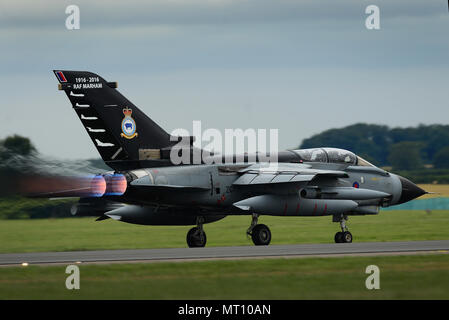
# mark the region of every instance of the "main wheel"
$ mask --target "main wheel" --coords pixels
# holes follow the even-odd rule
[[[262,224],[257,224],[253,229],[251,235],[254,244],[257,245],[267,245],[270,243],[271,239],[271,232],[269,228],[266,225]]]
[[[206,244],[207,239],[206,234],[204,231],[200,231],[198,227],[193,227],[195,228],[190,229],[188,233],[187,234],[186,240],[189,247],[204,247]]]
[[[334,237],[335,243],[343,243],[343,232],[337,232]]]
[[[343,241],[341,242],[348,243],[352,243],[352,234],[348,231],[344,232],[343,233],[342,239]]]

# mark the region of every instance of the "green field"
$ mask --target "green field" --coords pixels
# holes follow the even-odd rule
[[[81,277],[81,289],[69,291],[65,287],[65,266],[4,267],[0,269],[0,299],[449,299],[449,254],[362,257],[229,260],[210,261],[121,264],[80,265]],[[94,218],[51,219],[0,220],[0,252],[24,252],[138,248],[186,247],[185,234],[190,227],[170,227],[133,225],[110,220],[95,223]],[[375,216],[350,217],[349,226],[355,241],[393,241],[449,239],[449,211],[433,211],[429,213],[421,211],[387,211]],[[339,225],[331,222],[331,217],[276,217],[262,216],[259,221],[270,226],[273,235],[272,244],[313,243],[333,243],[333,236]],[[209,246],[253,245],[244,234],[251,218],[231,216],[212,224],[205,225]],[[381,273],[381,290],[367,290],[365,286],[365,267],[371,264],[379,266]]]
[[[65,266],[51,266],[5,267],[0,270],[0,299],[449,299],[449,254],[429,254],[428,255],[325,258],[228,260],[173,263],[151,263],[96,265],[80,265],[80,290],[67,290],[65,286]],[[380,270],[380,290],[367,290],[364,282],[368,276],[365,272],[367,265],[377,265]]]
[[[88,218],[30,219],[10,220],[0,220],[0,253],[109,249],[186,247],[185,236],[190,227],[146,226],[127,224],[110,219],[96,223],[95,218]],[[433,240],[449,239],[449,211],[433,211],[429,213],[422,211],[387,211],[375,216],[357,216],[349,218],[349,226],[354,238],[354,242],[369,241],[388,241]],[[272,232],[272,244],[317,243],[332,243],[335,232],[339,229],[338,223],[332,223],[331,217],[280,217],[262,216],[258,222],[268,224]],[[250,216],[230,216],[215,223],[205,225],[208,239],[207,246],[221,246],[252,245],[251,240],[247,238],[245,233],[250,221]]]

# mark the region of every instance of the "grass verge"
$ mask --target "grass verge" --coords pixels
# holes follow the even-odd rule
[[[97,265],[80,265],[80,290],[68,290],[65,286],[66,277],[65,270],[66,266],[38,266],[2,268],[0,274],[0,299],[449,299],[449,254],[428,254],[426,255],[324,258],[312,258],[233,260],[186,262]],[[377,265],[380,270],[380,290],[366,290],[365,281],[368,276],[365,272],[367,265]]]
[[[0,253],[87,250],[186,247],[185,236],[190,227],[168,226],[145,226],[128,224],[111,220],[96,222],[93,218],[72,218],[17,220],[0,220]],[[350,217],[348,224],[354,238],[354,242],[373,241],[391,241],[436,240],[449,239],[449,211],[433,211],[429,213],[422,211],[387,211],[375,216],[360,216]],[[323,243],[332,243],[335,232],[339,229],[338,224],[331,221],[331,217],[280,217],[262,216],[259,221],[269,226],[272,232],[272,244]],[[230,216],[215,223],[205,225],[208,241],[207,246],[227,246],[252,245],[251,240],[246,237],[246,231],[251,219],[247,216]]]

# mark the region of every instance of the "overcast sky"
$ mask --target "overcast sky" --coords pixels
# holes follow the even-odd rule
[[[41,153],[62,158],[95,158],[99,156],[63,92],[59,91],[52,69],[88,70],[97,73],[109,81],[119,81],[119,91],[169,132],[177,128],[192,129],[192,120],[202,120],[203,129],[247,128],[279,128],[279,148],[296,148],[303,139],[327,129],[362,122],[401,126],[415,126],[419,124],[449,124],[449,17],[446,0],[373,1],[355,0],[304,1],[280,0],[163,0],[140,2],[134,0],[120,1],[41,1],[1,0],[0,5],[0,83],[1,92],[0,139],[15,133],[30,137]],[[78,5],[81,12],[81,29],[68,31],[65,27],[65,8],[72,3]],[[365,9],[370,3],[380,7],[380,30],[366,30],[365,25]]]

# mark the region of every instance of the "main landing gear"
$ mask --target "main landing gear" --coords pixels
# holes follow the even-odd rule
[[[342,231],[336,233],[334,239],[336,243],[351,243],[353,238],[346,225],[347,217],[348,216],[342,215],[340,216],[334,216],[333,218],[333,222],[340,222],[340,226]]]
[[[271,232],[269,228],[265,225],[263,224],[257,224],[259,215],[253,213],[252,217],[252,221],[250,226],[247,231],[247,236],[251,236],[252,240],[255,245],[269,245],[269,244],[271,240]]]
[[[251,237],[253,242],[256,246],[269,245],[271,241],[271,232],[267,225],[262,224],[258,224],[258,214],[253,213],[250,227],[247,230],[247,235]],[[197,217],[197,226],[189,230],[186,239],[189,247],[205,247],[207,239],[206,234],[203,229],[204,217]],[[340,224],[341,232],[336,232],[334,239],[336,243],[351,243],[353,239],[352,235],[349,231],[347,225],[346,227],[347,215],[333,215],[333,222],[339,222]]]
[[[193,227],[193,228],[189,230],[186,237],[187,243],[190,248],[195,247],[205,247],[207,239],[206,234],[203,229],[204,218],[202,217],[198,217],[197,220],[197,227]]]
[[[269,245],[271,238],[271,231],[266,225],[262,224],[258,224],[258,214],[253,214],[251,224],[247,231],[247,235],[251,236],[252,240],[255,245]],[[197,217],[197,226],[190,229],[187,235],[186,239],[187,243],[190,248],[199,247],[205,247],[207,239],[206,234],[203,229],[204,217]]]

